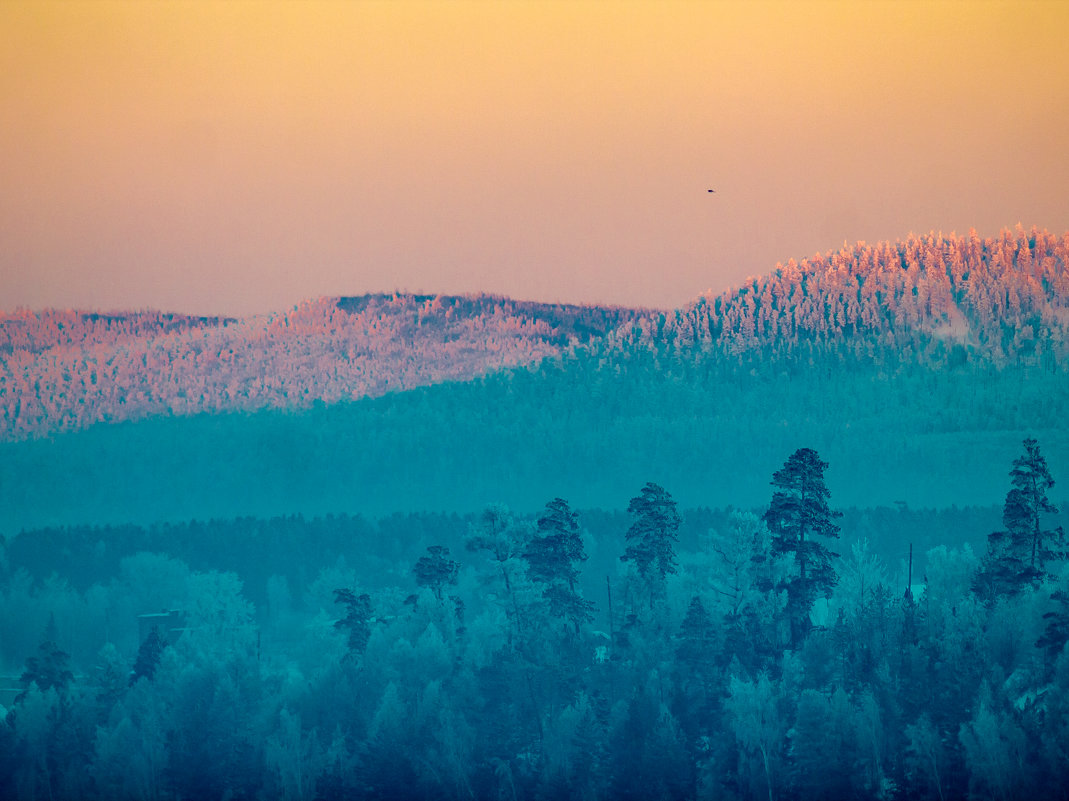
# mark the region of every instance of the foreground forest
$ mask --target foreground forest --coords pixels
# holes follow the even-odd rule
[[[669,490],[652,482],[638,488],[625,513],[576,513],[559,497],[529,517],[493,504],[469,519],[444,515],[396,516],[372,523],[356,518],[254,520],[111,529],[81,527],[19,534],[5,542],[0,610],[12,697],[0,733],[0,798],[213,798],[738,798],[1066,798],[1069,792],[1069,572],[1062,513],[1049,500],[1054,481],[1039,442],[1028,438],[988,469],[1001,477],[1006,499],[997,509],[918,512],[905,508],[839,513],[826,478],[829,466],[810,448],[795,450],[770,477],[750,477],[768,489],[760,509],[680,512]],[[25,634],[31,618],[41,625],[32,639]]]

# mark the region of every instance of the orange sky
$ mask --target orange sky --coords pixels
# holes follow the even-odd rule
[[[895,2],[400,2],[67,2],[0,0],[0,308],[62,306],[246,313],[285,308],[306,297],[399,289],[450,292],[485,290],[530,299],[672,306],[822,249],[934,230],[989,233],[1018,222],[1069,231],[1069,2]]]

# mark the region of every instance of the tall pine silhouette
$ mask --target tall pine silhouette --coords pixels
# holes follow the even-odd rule
[[[807,634],[810,626],[809,614],[817,597],[829,597],[837,579],[831,561],[836,555],[812,537],[838,538],[840,529],[833,521],[842,514],[830,509],[828,502],[830,495],[824,483],[824,471],[828,465],[811,449],[803,447],[790,456],[783,468],[775,472],[771,483],[776,488],[769,508],[763,518],[772,536],[772,549],[775,554],[793,554],[795,569],[781,587],[787,591],[792,646],[798,646]]]

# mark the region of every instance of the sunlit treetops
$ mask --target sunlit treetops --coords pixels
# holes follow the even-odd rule
[[[1069,236],[1018,227],[991,238],[934,234],[870,246],[864,243],[778,266],[771,274],[673,312],[521,302],[488,295],[442,296],[397,293],[308,300],[284,312],[239,319],[142,312],[104,314],[54,310],[0,314],[0,440],[20,439],[82,428],[100,422],[208,412],[296,409],[400,391],[444,381],[465,381],[499,370],[534,364],[573,349],[592,348],[609,361],[636,351],[693,358],[803,359],[822,352],[883,364],[889,360],[910,359],[936,368],[978,361],[986,365],[1033,364],[1050,371],[1064,369],[1069,355]]]
[[[96,423],[161,415],[271,408],[305,408],[317,401],[333,403],[450,380],[467,380],[494,370],[536,362],[574,343],[583,343],[638,315],[638,311],[518,302],[486,295],[458,297],[391,294],[305,301],[286,312],[240,319],[188,317],[154,312],[103,315],[72,311],[17,312],[0,316],[0,439],[14,439],[80,428]]]
[[[1069,236],[1018,227],[993,238],[934,234],[872,245],[860,243],[805,260],[778,265],[770,275],[752,279],[731,292],[700,297],[693,305],[621,333],[630,342],[655,340],[677,349],[721,347],[729,353],[760,349],[773,354],[792,352],[800,345],[869,348],[884,346],[931,356],[938,350],[958,359],[976,355],[997,365],[1022,358],[1063,364],[1068,353],[1066,331],[1069,320]]]

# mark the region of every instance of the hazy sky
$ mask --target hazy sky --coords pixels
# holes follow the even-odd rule
[[[483,290],[529,299],[674,306],[819,250],[933,230],[990,233],[1018,223],[1069,231],[1069,2],[894,2],[445,2],[67,2],[0,0],[0,308],[58,306],[246,313],[285,308],[307,297],[399,289],[452,293]]]

